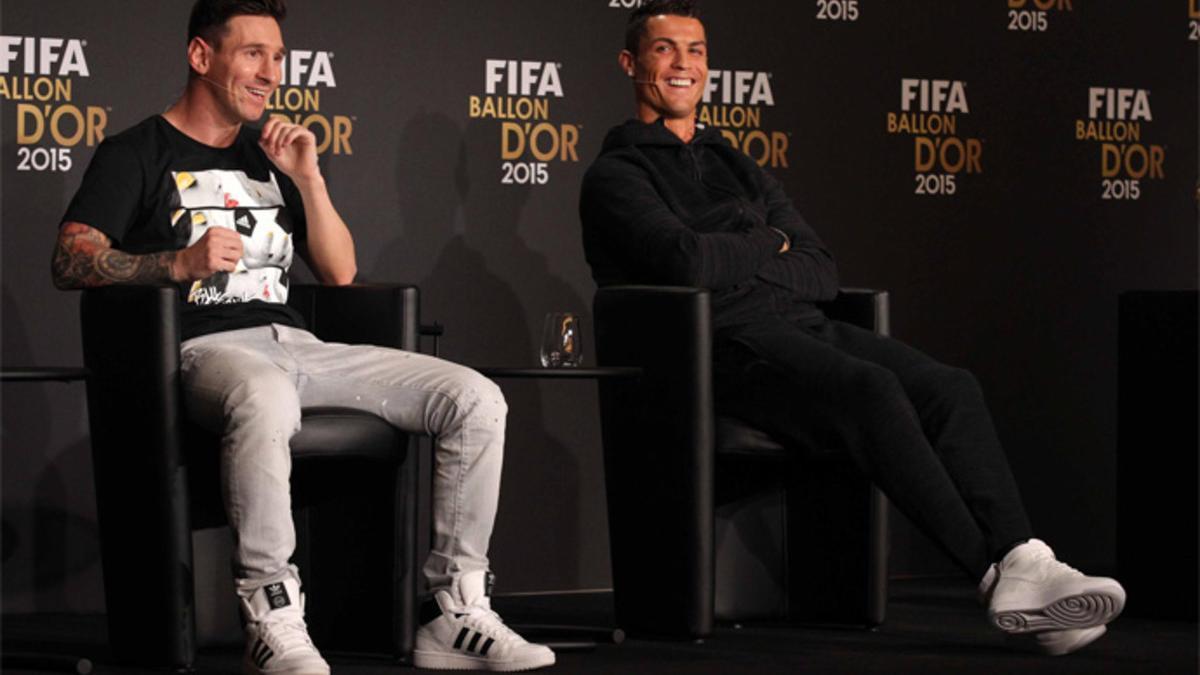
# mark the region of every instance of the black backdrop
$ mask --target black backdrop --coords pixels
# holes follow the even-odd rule
[[[914,0],[765,0],[754,3],[708,0],[705,10],[715,88],[704,113],[779,177],[838,257],[844,284],[891,290],[894,334],[981,377],[1038,531],[1073,562],[1109,567],[1115,551],[1116,295],[1125,289],[1197,287],[1197,1],[1001,0],[943,3]],[[321,159],[336,203],[357,237],[361,280],[418,282],[423,288],[424,318],[446,325],[443,355],[472,364],[527,364],[534,361],[543,313],[571,309],[589,317],[593,287],[582,255],[576,209],[579,180],[608,128],[631,114],[632,94],[615,61],[630,0],[482,0],[293,2],[283,33],[292,53],[279,105],[330,142]],[[0,188],[2,223],[2,364],[72,365],[80,363],[76,296],[53,290],[47,269],[55,228],[101,133],[113,133],[169,106],[184,84],[185,1],[2,0],[0,10]],[[503,591],[607,587],[610,583],[595,391],[590,384],[507,384],[511,431],[493,557]],[[6,384],[3,388],[3,611],[94,610],[102,607],[85,403],[81,385]],[[894,571],[916,573],[948,569],[928,545],[901,526],[893,555]]]

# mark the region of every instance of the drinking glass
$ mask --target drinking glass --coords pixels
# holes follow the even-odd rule
[[[575,313],[548,313],[545,317],[541,344],[540,359],[543,367],[553,368],[564,367],[579,367],[583,360],[582,326],[580,318]]]

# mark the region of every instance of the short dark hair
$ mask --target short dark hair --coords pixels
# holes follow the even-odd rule
[[[637,54],[641,40],[646,35],[646,23],[652,17],[660,15],[671,15],[699,19],[700,15],[694,0],[647,0],[631,13],[628,20],[625,37],[625,48],[633,54]]]
[[[271,16],[279,22],[283,21],[287,13],[286,0],[197,0],[192,9],[189,21],[187,38],[189,45],[194,37],[199,37],[216,48],[220,46],[220,42],[228,33],[227,21],[237,15]]]

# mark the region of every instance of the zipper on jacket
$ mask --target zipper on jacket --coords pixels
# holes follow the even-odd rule
[[[694,179],[698,182],[703,183],[700,166],[693,147],[689,144],[681,146],[690,162]]]

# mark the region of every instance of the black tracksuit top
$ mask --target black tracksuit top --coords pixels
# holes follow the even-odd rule
[[[691,143],[684,143],[660,121],[649,124],[633,120],[609,130],[599,156],[584,176],[580,205],[585,255],[597,285],[643,284],[706,287],[712,292],[714,328],[718,330],[769,319],[820,320],[821,314],[813,303],[832,299],[837,294],[837,274],[833,258],[778,184],[750,158],[733,148],[716,129],[699,127]],[[777,229],[790,238],[790,251],[779,253],[783,240]]]

